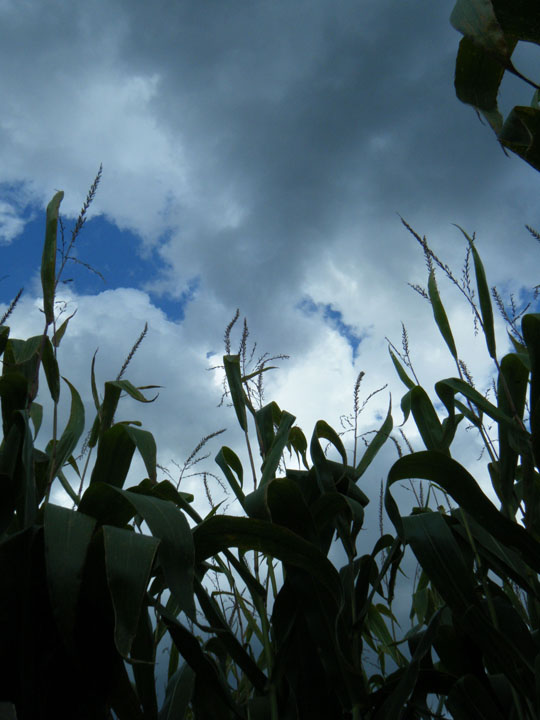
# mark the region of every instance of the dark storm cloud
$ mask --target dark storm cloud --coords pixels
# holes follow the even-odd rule
[[[453,91],[453,68],[459,37],[448,22],[451,4],[340,1],[339,2],[215,2],[116,4],[125,24],[117,57],[132,72],[159,74],[160,90],[154,101],[158,120],[183,143],[194,192],[203,199],[194,210],[178,207],[173,221],[181,228],[181,247],[167,251],[175,272],[185,263],[205,266],[202,280],[227,302],[253,290],[250,282],[238,289],[238,276],[260,285],[271,277],[272,293],[289,292],[291,281],[300,282],[317,264],[321,251],[331,245],[347,254],[347,242],[338,236],[389,225],[402,238],[396,210],[413,222],[426,216],[465,222],[480,208],[494,203],[493,188],[502,173],[514,165],[499,150],[489,130],[478,123],[471,109],[459,104]],[[231,226],[207,219],[220,204],[232,203],[241,209],[241,220]],[[371,248],[374,262],[379,247]]]

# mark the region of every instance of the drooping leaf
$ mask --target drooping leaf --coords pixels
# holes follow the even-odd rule
[[[436,451],[425,451],[405,456],[397,460],[389,471],[385,497],[385,508],[399,535],[403,538],[403,520],[390,491],[391,485],[399,480],[414,478],[429,480],[439,485],[484,528],[503,544],[515,549],[521,556],[535,571],[540,572],[540,544],[520,525],[510,520],[501,513],[484,494],[475,480],[461,465],[447,455]]]
[[[111,427],[102,434],[98,446],[97,456],[90,480],[91,484],[95,482],[103,482],[121,488],[127,476],[135,449],[135,444],[127,430],[127,426],[119,423]]]
[[[526,106],[515,106],[506,120],[499,135],[499,139],[503,145],[521,157],[537,170],[540,170],[540,109]]]
[[[262,467],[262,476],[260,481],[260,485],[264,485],[270,481],[274,477],[288,440],[290,430],[294,423],[295,417],[284,410],[281,414],[280,422],[274,438],[265,458]]]
[[[197,564],[225,549],[236,547],[243,551],[257,550],[276,558],[287,564],[302,568],[324,585],[334,595],[339,596],[339,577],[337,571],[322,553],[314,546],[287,529],[261,520],[239,517],[214,516],[198,525],[192,533],[195,546],[195,560]]]
[[[74,648],[74,629],[84,566],[90,541],[96,524],[95,519],[82,513],[49,503],[45,506],[44,521],[45,554],[48,588],[51,604],[57,625],[68,648]]]
[[[154,537],[160,540],[158,555],[168,586],[179,602],[183,611],[192,618],[196,615],[193,594],[194,568],[194,544],[192,534],[188,523],[183,513],[171,502],[154,497],[115,487],[115,491],[119,493],[135,507],[136,511],[147,523]]]
[[[69,419],[59,440],[55,445],[50,461],[49,477],[53,480],[58,471],[72,454],[83,432],[85,419],[84,406],[77,390],[66,378],[63,378],[70,390],[71,394],[71,406]]]
[[[245,496],[242,489],[243,485],[243,468],[240,460],[234,451],[224,445],[218,453],[215,459],[216,462],[223,472],[230,486],[240,503],[241,507],[245,510]]]
[[[450,21],[455,28],[465,36],[473,38],[481,46],[500,56],[506,55],[508,51],[505,37],[494,10],[492,0],[457,0],[451,15]]]
[[[160,543],[158,539],[117,527],[105,525],[103,529],[107,581],[111,595],[115,616],[115,644],[119,652],[125,660],[129,657],[139,624],[142,607],[156,553]]]
[[[402,518],[406,542],[409,543],[420,564],[439,593],[455,612],[463,612],[471,605],[477,602],[474,584],[468,566],[464,563],[461,549],[448,526],[445,517],[438,512],[426,512]]]

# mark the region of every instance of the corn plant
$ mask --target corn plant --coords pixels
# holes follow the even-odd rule
[[[426,449],[400,458],[389,471],[385,494],[385,507],[403,544],[411,547],[423,572],[413,599],[413,610],[417,620],[417,651],[402,680],[403,698],[416,690],[419,672],[425,674],[431,689],[454,718],[536,718],[540,716],[539,676],[540,646],[538,640],[540,600],[540,477],[539,472],[540,316],[518,308],[512,297],[507,309],[495,287],[491,293],[473,237],[462,231],[468,246],[462,281],[458,280],[420,236],[404,223],[422,246],[428,266],[428,290],[414,286],[430,302],[437,327],[455,363],[458,376],[435,383],[435,393],[447,415],[441,420],[426,390],[420,385],[407,355],[390,346],[390,355],[407,391],[400,403],[405,414],[413,417]],[[472,309],[476,325],[481,329],[495,372],[495,402],[491,402],[475,388],[467,367],[459,355],[435,277],[438,268],[460,289]],[[463,420],[479,433],[488,461],[489,476],[499,507],[486,496],[479,483],[451,454],[457,427]],[[443,507],[432,510],[424,506],[403,517],[392,495],[394,484],[405,478],[424,479],[440,489],[458,505],[448,513]],[[506,320],[512,351],[498,356],[491,295]],[[476,288],[472,284],[468,267],[472,258]],[[494,438],[489,431],[489,423],[498,429]],[[416,674],[410,673],[417,658]]]

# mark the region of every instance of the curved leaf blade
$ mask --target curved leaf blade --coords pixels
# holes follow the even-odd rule
[[[115,643],[119,653],[124,659],[128,660],[138,628],[146,591],[157,550],[160,543],[157,538],[143,535],[126,529],[105,525],[103,529],[106,575],[115,615]]]

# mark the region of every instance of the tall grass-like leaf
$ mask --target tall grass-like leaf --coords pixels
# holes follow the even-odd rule
[[[271,446],[268,451],[262,466],[263,470],[260,482],[256,490],[245,497],[245,509],[249,516],[255,518],[268,518],[267,492],[269,484],[275,476],[280,461],[288,441],[290,430],[294,423],[295,417],[284,410],[281,414],[280,423]]]
[[[117,487],[122,487],[127,476],[135,449],[138,449],[144,462],[152,483],[156,484],[156,445],[153,436],[150,432],[121,423],[118,423],[107,430],[102,436],[98,446],[98,453],[90,481],[92,483],[97,481],[111,484]]]
[[[457,226],[467,240],[471,249],[474,264],[479,303],[482,320],[482,327],[484,334],[488,351],[491,357],[496,361],[496,345],[493,314],[491,299],[491,295],[484,268],[480,257],[473,240],[461,227]]]
[[[259,442],[261,446],[261,454],[265,458],[275,438],[274,425],[279,425],[282,413],[277,403],[271,402],[258,410],[255,414],[255,419],[258,431]]]
[[[87,515],[47,502],[44,514],[45,557],[46,563],[48,588],[51,604],[57,625],[68,648],[73,648],[75,624],[83,571],[89,545],[96,523],[95,519]]]
[[[56,330],[53,335],[51,340],[53,347],[58,348],[63,337],[67,329],[69,321],[73,318],[77,311],[76,309],[70,316],[68,316]]]
[[[22,521],[22,528],[30,528],[34,523],[36,519],[38,507],[38,501],[34,469],[34,449],[28,415],[24,410],[18,410],[16,416],[22,436],[20,463],[20,475],[22,482],[21,493],[18,500],[19,504],[18,511]]]
[[[51,396],[54,402],[57,403],[60,395],[60,377],[58,364],[54,353],[52,344],[49,338],[45,336],[43,343],[42,362]]]
[[[245,510],[245,496],[243,492],[243,468],[240,460],[234,451],[224,445],[216,456],[215,461],[223,472],[230,486],[240,503],[241,507]]]
[[[83,432],[85,419],[84,406],[77,390],[66,378],[63,378],[70,390],[71,394],[71,406],[69,419],[61,436],[54,448],[54,454],[50,457],[49,476],[52,481],[59,470],[72,454]]]
[[[189,664],[184,663],[172,676],[168,681],[164,703],[158,715],[158,720],[177,720],[186,717],[186,713],[193,694],[195,675],[194,671]]]
[[[508,354],[501,361],[497,389],[498,408],[507,415],[512,416],[518,420],[523,418],[528,382],[529,372],[516,354]],[[498,423],[499,447],[499,458],[497,464],[498,487],[496,489],[505,511],[509,516],[513,516],[515,512],[511,508],[516,505],[513,498],[515,477],[519,455],[515,448],[514,436],[515,428],[504,423]]]
[[[0,358],[4,351],[9,338],[10,327],[6,326],[0,326]]]
[[[410,378],[397,358],[390,348],[388,348],[391,358],[398,375],[401,380],[409,390],[415,387],[416,383]]]
[[[151,571],[160,541],[156,538],[143,535],[124,529],[105,525],[103,529],[106,573],[115,615],[115,643],[119,653],[124,659],[128,659],[138,629],[142,607]]]
[[[426,512],[402,518],[405,540],[409,544],[422,567],[439,593],[455,612],[464,612],[469,606],[477,603],[477,598],[470,570],[464,562],[461,549],[450,530],[444,517],[438,512]]]
[[[287,444],[290,430],[297,418],[284,410],[281,414],[280,422],[271,446],[268,450],[262,466],[262,475],[260,485],[265,485],[274,477],[285,448]]]
[[[431,303],[434,316],[437,326],[454,359],[457,360],[457,351],[451,329],[445,309],[440,297],[436,281],[434,269],[429,272],[428,287],[428,292]]]
[[[410,396],[411,410],[416,424],[425,445],[428,450],[438,450],[444,452],[449,452],[443,443],[444,430],[428,395],[421,386],[417,386],[410,391]]]
[[[522,331],[526,344],[531,363],[531,386],[530,405],[531,409],[536,406],[540,398],[540,314],[526,314],[522,320]]]
[[[359,479],[370,465],[381,448],[389,437],[393,427],[393,419],[391,413],[391,401],[390,399],[389,408],[385,420],[373,439],[369,444],[356,468],[355,473],[356,479]]]
[[[52,324],[54,320],[54,303],[56,280],[56,261],[57,239],[57,230],[59,207],[64,195],[63,191],[59,191],[54,196],[47,206],[45,239],[42,257],[41,268],[41,280],[43,293],[44,311],[47,324]]]
[[[160,542],[158,553],[158,558],[162,566],[169,588],[179,601],[182,610],[191,618],[195,618],[195,608],[193,596],[194,568],[194,542],[189,525],[183,513],[171,502],[138,493],[131,490],[114,489],[131,503],[138,513],[147,523],[154,537],[159,538]]]
[[[247,432],[248,427],[247,422],[246,407],[240,365],[240,355],[224,355],[223,361],[229,389],[238,421],[243,431]]]
[[[97,457],[89,483],[101,482],[122,488],[128,473],[135,448],[135,444],[127,431],[127,426],[120,424],[116,424],[103,433],[99,442]]]
[[[469,538],[470,534],[474,539],[476,550],[490,569],[501,578],[509,578],[526,592],[540,600],[540,585],[518,553],[495,538],[488,532],[468,513],[462,509],[452,510],[452,515],[458,523],[454,527],[454,531],[463,537],[464,542],[470,542]],[[465,512],[466,527],[461,523]]]

